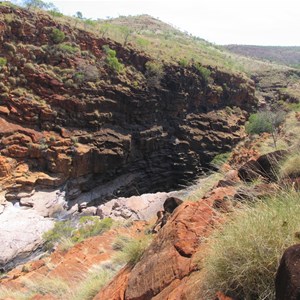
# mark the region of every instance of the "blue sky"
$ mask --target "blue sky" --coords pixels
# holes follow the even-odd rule
[[[296,45],[300,46],[300,19],[299,15],[300,9],[300,0],[238,0],[200,0],[196,1],[190,0],[98,0],[77,1],[65,0],[48,0],[54,3],[64,14],[73,15],[77,11],[81,11],[84,17],[93,19],[111,17],[116,17],[120,15],[125,15],[148,14],[161,20],[174,25],[195,35],[217,44],[247,44],[270,45]]]

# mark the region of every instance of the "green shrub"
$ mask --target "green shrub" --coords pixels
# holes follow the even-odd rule
[[[253,114],[250,115],[248,122],[246,125],[246,132],[250,134],[260,134],[265,132],[270,133],[272,133],[275,129],[279,127],[282,122],[284,121],[285,115],[283,112],[279,112],[275,113],[270,111],[260,111],[260,112]]]
[[[98,217],[93,217],[85,216],[80,218],[78,230],[74,233],[73,240],[77,242],[79,242],[86,238],[102,234],[102,233],[111,228],[113,224],[113,220],[110,218],[99,219]]]
[[[196,68],[200,74],[203,80],[207,83],[211,74],[211,71],[208,69],[204,67],[199,63],[196,63],[195,66]]]
[[[183,58],[178,61],[180,62],[178,62],[180,66],[185,68],[186,67],[187,67],[189,63],[187,59]]]
[[[63,32],[57,28],[53,28],[52,30],[51,37],[53,42],[57,44],[58,44],[64,41],[65,37],[65,36],[64,32]]]
[[[71,221],[60,221],[56,222],[54,228],[44,233],[43,238],[45,241],[45,249],[50,250],[58,244],[62,244],[62,248],[65,250],[74,243],[78,243],[91,236],[99,235],[105,231],[111,228],[113,224],[113,220],[110,218],[105,218],[101,220],[97,217],[87,217],[85,216],[80,218],[77,226],[72,224]]]
[[[220,290],[235,298],[242,299],[274,299],[274,280],[281,256],[286,248],[300,241],[295,237],[295,233],[299,231],[300,225],[299,217],[300,211],[300,194],[295,192],[283,192],[265,201],[260,201],[253,206],[234,213],[231,220],[219,231],[214,234],[209,241],[210,247],[204,258],[203,266],[206,274],[204,287],[202,288],[209,294],[213,294],[217,291]]]
[[[246,132],[249,134],[260,134],[265,132],[269,133],[272,132],[273,128],[271,114],[268,112],[263,111],[265,112],[260,112],[253,114],[250,115],[248,122],[246,125]]]
[[[116,51],[109,48],[109,46],[105,45],[102,47],[106,54],[106,63],[109,67],[109,68],[117,73],[119,73],[123,71],[124,70],[124,66],[123,64],[119,62],[118,58],[116,56]]]
[[[6,65],[7,63],[7,59],[6,58],[0,57],[0,68]]]
[[[152,235],[148,235],[142,238],[132,238],[127,240],[126,243],[122,244],[121,249],[114,258],[117,263],[127,263],[131,265],[134,265],[139,261],[143,254],[145,250],[149,245],[152,239]]]
[[[285,177],[296,178],[294,177],[299,177],[300,173],[300,153],[295,153],[293,154],[288,156],[287,159],[284,160],[280,167],[280,169],[279,174],[281,178]]]
[[[46,249],[50,250],[51,249],[61,240],[65,238],[71,237],[74,230],[72,226],[70,221],[59,221],[55,223],[54,228],[48,231],[43,234],[43,238],[45,241],[45,245]]]
[[[160,86],[161,79],[162,79],[164,75],[164,71],[162,63],[155,61],[148,61],[145,66],[146,68],[146,73],[147,81],[150,86],[156,86],[156,87]]]
[[[266,111],[260,111],[260,112],[250,115],[250,116],[245,128],[247,133],[250,134],[260,134],[265,132],[267,133],[271,133],[273,140],[275,148],[278,146],[276,145],[278,136],[279,127],[283,122],[285,118],[285,112],[280,111],[276,112]]]
[[[75,47],[69,44],[65,43],[59,45],[58,44],[57,49],[65,53],[72,54],[78,53],[81,50],[77,47]]]
[[[219,167],[223,165],[229,158],[231,154],[231,152],[225,152],[227,153],[222,153],[215,156],[211,162],[211,164],[216,166]]]

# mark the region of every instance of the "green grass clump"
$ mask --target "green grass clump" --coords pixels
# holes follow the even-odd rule
[[[118,58],[116,56],[116,51],[112,49],[109,48],[109,46],[105,45],[104,44],[103,49],[107,55],[106,58],[106,63],[109,67],[109,68],[117,73],[119,73],[123,71],[124,70],[124,66],[123,64],[119,62]]]
[[[126,264],[135,265],[141,258],[143,254],[146,249],[150,244],[152,239],[152,235],[148,235],[141,238],[134,238],[128,239],[125,243],[121,245],[121,249],[120,250],[115,257],[115,262],[122,264]]]
[[[7,63],[7,59],[2,57],[0,57],[0,67],[2,67],[6,65]]]
[[[80,218],[78,230],[75,233],[74,238],[76,242],[79,242],[86,238],[94,236],[99,235],[108,230],[112,227],[114,221],[110,218],[98,219],[100,218],[94,217],[85,216]]]
[[[99,292],[104,285],[112,278],[116,271],[117,270],[112,270],[104,267],[100,265],[100,266],[94,268],[90,270],[86,277],[80,284],[76,289],[75,294],[71,299],[72,300],[92,300]]]
[[[274,280],[280,259],[285,249],[290,246],[300,241],[296,239],[295,234],[299,230],[300,226],[299,213],[300,215],[300,194],[295,192],[281,192],[281,193],[267,200],[259,202],[242,210],[237,212],[232,216],[232,220],[228,223],[210,239],[210,249],[203,261],[203,266],[206,271],[204,289],[207,293],[207,296],[220,290],[235,298],[242,299],[274,299]]]
[[[195,66],[198,71],[205,82],[207,83],[211,74],[211,71],[208,69],[202,66],[201,64],[197,63],[196,62]]]
[[[211,162],[211,164],[215,166],[220,167],[225,163],[227,162],[231,154],[231,152],[225,152],[227,153],[222,153],[215,156]]]
[[[53,28],[51,35],[51,37],[54,43],[57,44],[58,44],[64,41],[65,37],[65,36],[64,32],[63,32],[57,28]]]
[[[280,167],[280,171],[279,174],[281,178],[286,177],[294,178],[299,176],[300,174],[300,154],[299,152],[288,156],[286,160],[284,160],[284,161]]]
[[[47,250],[51,250],[57,245],[61,245],[61,250],[66,250],[73,245],[82,241],[86,238],[102,234],[105,231],[111,228],[113,224],[113,220],[110,218],[99,219],[98,217],[91,217],[85,216],[80,218],[78,226],[73,225],[71,221],[62,221],[56,222],[54,228],[44,233],[43,238],[45,241],[45,246]]]
[[[70,292],[70,288],[66,282],[60,278],[52,278],[44,277],[44,278],[33,281],[27,279],[23,281],[26,287],[30,292],[29,293],[45,295],[51,294],[49,295],[55,296],[59,299],[63,299],[63,298],[66,294]]]
[[[66,43],[62,43],[57,46],[57,49],[65,53],[70,54],[74,54],[79,52],[81,50],[77,47],[75,47],[71,45]]]

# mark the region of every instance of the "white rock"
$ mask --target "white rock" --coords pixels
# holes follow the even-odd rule
[[[19,261],[24,258],[31,255],[43,242],[42,237],[43,233],[51,229],[54,224],[53,220],[42,217],[37,212],[32,209],[22,209],[12,206],[8,206],[0,216],[0,239],[1,243],[0,252],[0,268],[12,266]]]

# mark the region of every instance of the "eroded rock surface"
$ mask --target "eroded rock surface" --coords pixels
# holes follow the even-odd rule
[[[224,201],[224,197],[233,196],[235,192],[235,187],[219,187],[209,194],[205,200],[194,202],[185,202],[178,207],[166,224],[158,233],[156,237],[150,246],[145,252],[141,259],[131,270],[127,268],[122,270],[117,277],[102,290],[94,299],[112,299],[116,300],[151,299],[161,300],[170,299],[200,299],[199,281],[197,277],[199,273],[199,257],[197,257],[204,245],[202,242],[212,231],[216,223],[221,220],[218,210],[214,208],[216,202]]]
[[[298,244],[290,247],[285,251],[281,260],[276,276],[275,287],[276,285],[276,300],[295,300],[300,299],[300,244]]]
[[[7,6],[0,6],[1,18],[13,16],[9,25],[4,22],[0,34],[0,53],[8,62],[1,70],[3,77],[0,88],[0,177],[9,199],[26,188],[29,192],[39,186],[56,188],[67,182],[67,199],[73,199],[98,186],[110,184],[115,188],[115,180],[122,179],[123,185],[96,199],[98,203],[116,196],[128,196],[163,190],[170,190],[181,185],[186,185],[207,167],[210,160],[218,153],[228,151],[241,139],[247,114],[256,103],[253,81],[236,74],[228,73],[209,67],[211,74],[208,82],[194,65],[186,68],[175,65],[162,65],[163,73],[154,86],[147,74],[146,63],[154,60],[145,54],[106,39],[98,38],[90,33],[59,24],[47,15]],[[124,72],[119,74],[107,66],[104,44],[115,50],[118,60],[125,65]],[[58,45],[51,38],[54,27],[63,31],[67,38]],[[21,172],[19,164],[25,164]]]
[[[42,217],[35,210],[29,209],[22,209],[18,207],[15,207],[11,204],[7,204],[2,214],[0,214],[0,239],[1,243],[0,252],[0,268],[6,270],[27,258],[28,259],[43,243],[42,234],[52,228],[54,224],[53,220]]]

